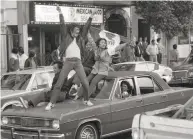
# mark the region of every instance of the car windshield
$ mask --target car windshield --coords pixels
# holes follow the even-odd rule
[[[103,80],[99,82],[96,90],[94,94],[91,95],[91,98],[102,99],[109,99],[110,95],[112,91],[113,85],[115,80],[113,79],[107,79]]]
[[[4,75],[1,79],[1,90],[26,90],[27,87],[32,75],[30,74],[11,74],[7,75]]]
[[[119,64],[117,65],[112,65],[113,69],[116,71],[134,71],[135,68],[135,64]]]
[[[190,55],[184,62],[184,64],[193,64],[193,55]]]

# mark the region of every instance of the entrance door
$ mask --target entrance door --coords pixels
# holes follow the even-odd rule
[[[143,19],[138,19],[138,36],[143,38],[143,40],[146,36],[149,44],[150,42],[150,25]]]
[[[58,31],[54,31],[44,30],[43,33],[44,31],[43,36],[44,36],[43,38],[45,39],[42,39],[43,43],[42,41],[43,48],[42,46],[43,64],[45,66],[49,66],[52,62],[51,54],[54,50],[58,48],[60,40],[59,37],[60,39],[60,33]]]
[[[127,27],[126,22],[123,16],[116,14],[112,14],[107,20],[107,25],[108,31],[119,34],[120,35],[125,36],[126,38],[127,34]]]

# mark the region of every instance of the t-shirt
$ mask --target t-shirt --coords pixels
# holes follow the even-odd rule
[[[67,47],[66,52],[66,58],[71,58],[75,57],[81,59],[80,50],[80,49],[76,42],[76,38],[75,37],[71,44]]]
[[[24,69],[24,66],[26,59],[29,57],[25,54],[21,54],[23,55],[19,56],[19,65],[20,69]]]

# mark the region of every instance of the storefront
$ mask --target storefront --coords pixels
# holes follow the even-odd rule
[[[98,12],[94,17],[92,24],[92,27],[98,28],[97,32],[103,29],[122,35],[121,40],[128,40],[131,36],[131,31],[130,8],[125,5],[115,5],[111,4],[95,3],[90,3],[78,4],[74,2],[70,4],[67,2],[44,2],[26,2],[29,6],[21,6],[23,9],[19,9],[20,12],[25,11],[26,13],[24,17],[20,16],[20,19],[24,18],[26,21],[18,25],[20,33],[22,34],[21,39],[21,43],[20,45],[24,47],[25,52],[28,52],[30,50],[34,50],[42,66],[43,65],[48,65],[51,63],[51,59],[50,55],[53,50],[57,49],[60,43],[60,35],[59,18],[58,13],[56,9],[56,5],[59,4],[62,8],[62,10],[67,26],[71,26],[71,23],[76,23],[83,26],[87,20],[90,15],[93,8],[96,7],[98,8]],[[29,14],[27,12],[25,9],[29,9]]]

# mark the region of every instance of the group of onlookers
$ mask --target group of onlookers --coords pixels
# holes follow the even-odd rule
[[[16,48],[18,47],[14,47],[12,50],[12,51],[9,62],[9,72],[17,71],[19,70],[23,70],[25,68],[36,68],[38,65],[37,58],[36,60],[36,55],[34,51],[30,51],[29,53],[29,57],[25,54],[23,49],[22,47]]]

